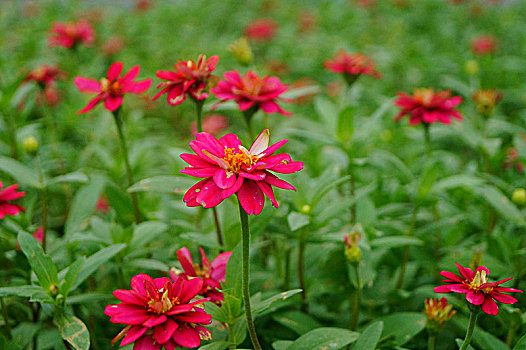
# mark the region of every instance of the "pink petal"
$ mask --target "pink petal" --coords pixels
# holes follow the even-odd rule
[[[194,278],[187,281],[183,281],[183,285],[184,287],[179,298],[181,299],[181,303],[184,304],[188,302],[192,299],[201,291],[203,284],[203,280],[200,278]]]
[[[193,266],[193,262],[192,259],[191,254],[188,249],[189,248],[183,247],[176,251],[176,253],[177,257],[183,268],[183,269],[187,275],[195,277],[197,275]]]
[[[274,196],[274,194],[271,186],[267,183],[263,181],[257,181],[256,183],[263,192],[270,200],[272,204],[275,208],[278,208],[278,204]]]
[[[140,71],[140,67],[139,65],[135,65],[126,73],[124,74],[120,80],[120,81],[124,83],[128,83],[134,80],[137,76]]]
[[[291,190],[296,190],[294,186],[285,181],[280,179],[274,175],[268,172],[266,172],[266,176],[265,181],[266,182],[271,185],[282,189]]]
[[[265,179],[266,175],[266,173],[261,171],[254,171],[250,173],[240,171],[239,174],[239,176],[256,181],[261,181]]]
[[[241,205],[247,214],[252,215],[259,215],[262,211],[265,199],[263,193],[253,180],[246,180],[243,184],[240,189],[237,193]]]
[[[150,328],[160,325],[166,322],[167,321],[167,317],[165,315],[161,314],[162,315],[152,315],[147,321],[143,322],[143,326]]]
[[[107,77],[110,82],[112,82],[116,80],[119,76],[123,68],[123,63],[119,61],[115,62],[109,67],[107,74]]]
[[[202,178],[206,178],[214,176],[217,170],[225,170],[211,167],[205,168],[198,168],[188,167],[183,169],[179,172],[186,174],[190,176]]]
[[[211,276],[214,280],[222,282],[226,281],[225,280],[226,270],[226,266],[230,257],[232,253],[233,252],[226,252],[219,254],[212,262],[211,267],[212,265],[212,271]]]
[[[203,168],[209,167],[211,166],[210,162],[205,161],[197,155],[184,153],[180,155],[181,159],[182,159],[190,165],[194,167]]]
[[[223,200],[229,197],[235,193],[239,191],[239,190],[242,186],[244,181],[244,178],[240,176],[238,176],[236,181],[234,185],[231,187],[222,191],[221,197]]]
[[[303,169],[303,162],[299,161],[295,161],[287,164],[279,164],[268,170],[270,170],[274,172],[288,174],[293,173],[299,171]]]
[[[227,172],[226,170],[222,169],[217,169],[213,175],[213,179],[215,183],[219,188],[223,189],[227,189],[231,187],[235,184],[237,178],[235,174]]]
[[[98,81],[94,79],[90,79],[79,76],[78,76],[74,78],[74,83],[81,92],[86,92],[99,93],[102,91],[100,87],[100,85]]]
[[[472,304],[476,305],[480,305],[484,302],[485,296],[484,298],[484,293],[480,292],[475,292],[471,290],[469,290],[466,294],[466,300]]]
[[[123,96],[116,96],[108,95],[104,100],[104,104],[106,109],[112,112],[116,111],[122,104],[123,100]]]
[[[469,287],[463,284],[450,284],[449,287],[450,291],[458,293],[467,293],[470,289]]]
[[[192,207],[198,206],[200,205],[196,200],[197,196],[200,192],[202,187],[209,181],[209,179],[205,179],[200,181],[193,186],[187,191],[183,197],[183,202],[187,204],[187,206]]]
[[[229,133],[219,139],[219,142],[223,145],[228,148],[234,148],[232,149],[238,150],[239,148],[238,147],[242,145],[241,141],[239,139],[235,134]]]
[[[96,97],[91,100],[90,101],[85,107],[77,112],[77,114],[82,114],[87,112],[91,110],[102,100],[102,96],[101,95],[97,95]]]
[[[200,345],[200,337],[197,331],[189,327],[184,326],[178,328],[174,333],[172,339],[177,343],[183,347],[192,348],[196,347]]]
[[[174,333],[179,327],[179,326],[174,320],[170,319],[167,319],[169,320],[165,323],[156,327],[155,328],[153,334],[153,335],[155,339],[159,344],[163,344],[167,342],[172,337]]]
[[[150,335],[145,335],[137,340],[134,345],[133,350],[162,350],[162,345],[155,342],[152,336]]]
[[[490,297],[488,295],[485,299],[484,303],[482,305],[482,310],[486,313],[490,315],[497,315],[498,313],[498,307],[494,300]]]
[[[131,278],[131,284],[132,290],[141,296],[147,297],[148,295],[145,285],[145,281],[149,282],[153,284],[153,280],[149,275],[142,273],[135,276]]]
[[[123,88],[123,92],[139,94],[144,92],[149,89],[151,85],[153,80],[151,79],[147,79],[135,82],[131,82],[124,86]]]
[[[126,335],[122,341],[120,345],[122,347],[124,346],[132,343],[141,337],[148,329],[148,327],[138,326],[133,326],[127,331]]]
[[[434,290],[435,293],[448,293],[452,292],[449,288],[449,286],[447,285],[443,285],[441,286],[435,287]]]
[[[113,295],[118,299],[124,302],[139,305],[145,305],[146,303],[146,298],[141,297],[130,290],[126,290],[118,289],[113,292]]]
[[[259,135],[251,146],[249,151],[251,154],[258,155],[268,148],[269,140],[269,130],[265,128]]]
[[[196,197],[195,201],[204,207],[204,208],[208,208],[215,207],[223,201],[222,194],[223,190],[217,186],[212,178],[209,178],[203,185],[200,190]]]
[[[201,323],[206,324],[210,323],[212,317],[211,315],[204,312],[198,312],[192,311],[194,312],[189,312],[176,315],[174,318],[180,321],[182,321],[192,323]]]
[[[507,304],[513,304],[517,302],[518,302],[518,300],[511,296],[493,291],[489,293],[491,297],[495,299],[496,301]]]

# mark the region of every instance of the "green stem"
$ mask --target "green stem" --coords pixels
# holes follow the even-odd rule
[[[253,131],[251,122],[253,115],[257,112],[257,108],[252,107],[252,108],[249,109],[243,112],[244,117],[245,121],[246,121],[248,134],[251,141],[252,141],[255,139]]]
[[[362,287],[361,279],[358,266],[358,263],[354,263],[353,266],[355,270],[356,276],[357,287],[354,294],[352,295],[353,297],[351,301],[351,317],[349,326],[351,331],[354,331],[356,328],[360,310]]]
[[[478,315],[479,312],[477,312],[471,311],[468,328],[467,329],[465,338],[463,343],[459,350],[466,350],[468,347],[471,341],[473,333],[476,323]]]
[[[395,287],[397,290],[401,288],[403,282],[405,271],[406,265],[409,259],[409,245],[406,245],[403,252],[402,257],[398,279]],[[418,208],[417,204],[416,206],[415,204],[413,211],[409,228],[406,237],[411,237],[413,233],[415,226]]]
[[[46,250],[46,237],[48,222],[47,189],[46,189],[43,171],[41,163],[41,159],[40,155],[37,155],[37,164],[39,177],[41,196],[42,218],[42,228],[43,232],[42,243],[42,248],[45,253]]]
[[[288,245],[285,248],[285,254],[284,281],[283,285],[285,290],[288,290],[290,285],[290,267],[291,253],[291,249]]]
[[[424,133],[426,148],[427,155],[428,157],[431,156],[432,149],[431,146],[430,127],[430,124],[424,123]]]
[[[232,350],[236,349],[236,344],[233,330],[234,324],[228,324],[228,341],[229,345],[227,349]]]
[[[2,314],[4,321],[7,335],[8,339],[12,339],[12,335],[8,317],[7,309],[5,305],[2,297],[0,297],[0,306],[2,310]]]
[[[125,137],[122,128],[122,120],[120,116],[120,108],[113,112],[114,119],[117,127],[120,141],[124,159],[128,184],[128,187],[131,187],[134,183],[133,176],[129,160],[128,150]],[[142,217],[139,208],[137,196],[134,192],[131,192],[131,197],[134,209],[134,212],[136,223],[140,223],[142,221]]]
[[[249,335],[255,350],[262,350],[261,346],[257,337],[255,326],[253,321],[250,301],[249,286],[249,260],[250,238],[248,216],[242,207],[239,201],[239,208],[242,231],[242,292]]]
[[[349,169],[350,181],[350,193],[352,198],[354,199],[355,197],[355,178],[352,163],[351,165],[352,160],[350,159]],[[350,213],[351,225],[354,225],[356,222],[356,204],[354,201],[351,205],[350,209]]]
[[[308,308],[306,288],[305,284],[304,273],[304,259],[305,243],[300,236],[298,244],[298,260],[297,265],[298,279],[301,291],[302,302],[301,309],[304,312],[308,312]]]
[[[429,332],[428,335],[428,350],[435,350],[436,338],[436,333],[434,332]]]

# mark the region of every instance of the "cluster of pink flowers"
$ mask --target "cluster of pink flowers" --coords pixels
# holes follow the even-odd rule
[[[57,87],[57,81],[65,79],[66,73],[60,70],[57,65],[52,65],[42,64],[28,73],[23,82],[34,82],[39,86],[41,90],[37,96],[37,100],[39,103],[43,97],[45,103],[52,106],[58,103],[60,99],[59,90]]]

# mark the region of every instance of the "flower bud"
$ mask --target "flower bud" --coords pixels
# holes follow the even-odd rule
[[[306,205],[308,204],[301,206],[300,212],[304,214],[310,214],[311,210],[311,209],[310,205]]]
[[[512,195],[512,201],[516,204],[520,206],[522,206],[526,205],[526,190],[523,188],[519,188],[515,189]]]
[[[359,232],[354,231],[345,237],[345,256],[347,257],[348,261],[354,264],[359,263],[362,259],[362,254],[361,250],[357,245],[361,238],[361,236]]]
[[[232,53],[240,65],[248,66],[252,63],[254,56],[247,39],[242,37],[231,43],[228,47],[228,50]]]
[[[52,296],[54,296],[58,294],[59,290],[58,286],[56,284],[52,284],[49,288],[50,293],[51,291]]]
[[[431,332],[440,332],[444,327],[448,320],[452,318],[457,311],[453,310],[453,305],[447,303],[447,298],[436,299],[438,298],[426,298],[425,303],[425,308],[423,311],[427,317],[426,324],[426,328]]]
[[[469,60],[465,62],[464,68],[465,72],[469,75],[476,75],[479,71],[479,65],[477,61],[473,60]]]
[[[31,153],[35,153],[39,150],[38,149],[39,146],[37,138],[33,136],[29,136],[24,138],[22,144],[24,151],[31,154]]]
[[[504,96],[499,92],[494,89],[488,90],[478,90],[473,93],[472,98],[475,102],[479,113],[486,118],[491,116],[497,103],[501,101]]]

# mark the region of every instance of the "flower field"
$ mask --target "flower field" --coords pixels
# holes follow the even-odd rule
[[[526,350],[526,173],[526,2],[518,0],[252,0],[246,1],[124,0],[115,2],[42,0],[0,2],[0,350],[100,350],[118,348],[133,350],[225,349],[315,350],[435,349]]]

